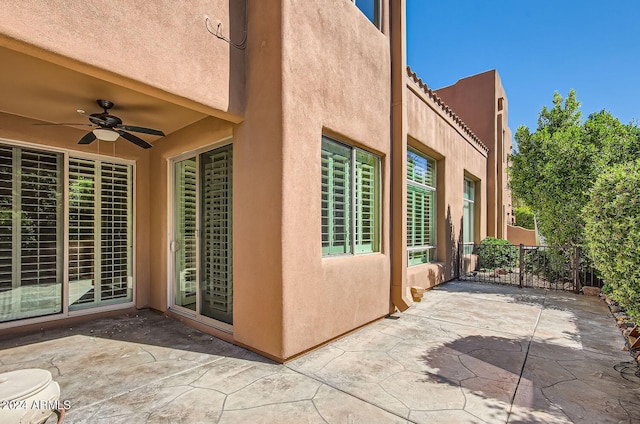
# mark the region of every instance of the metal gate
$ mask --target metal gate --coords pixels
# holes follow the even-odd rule
[[[475,244],[471,250],[469,245],[465,245],[465,250],[472,253],[460,254],[459,269],[459,280],[481,282],[536,288],[571,291],[578,294],[583,286],[589,286],[602,287],[603,282],[587,256],[583,253],[583,249],[577,246],[543,246],[485,245]]]

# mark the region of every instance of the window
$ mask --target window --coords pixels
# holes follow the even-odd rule
[[[321,157],[322,167],[322,249],[323,255],[379,252],[379,202],[380,160],[378,156],[359,149],[350,147],[323,136]]]
[[[380,28],[380,14],[381,16],[380,9],[380,0],[352,0],[355,4],[365,15],[377,28]]]
[[[407,236],[408,262],[409,266],[429,262],[435,260],[435,206],[436,184],[435,161],[410,148],[407,152]]]
[[[195,312],[197,316],[211,318],[217,321],[216,326],[230,330],[233,323],[233,222],[233,178],[233,144],[228,144],[220,147],[203,149],[174,159],[171,165],[173,169],[173,237],[170,245],[173,256],[173,306],[184,308]]]
[[[62,204],[63,175],[62,170],[63,154],[16,147],[0,145],[0,322],[58,313],[62,312],[62,284],[63,278],[62,265],[63,261]]]
[[[70,310],[73,310],[133,300],[132,273],[132,166],[90,159],[69,158],[69,278]]]
[[[133,296],[133,188],[133,165],[114,163],[99,160],[70,157],[67,153],[47,151],[29,147],[0,145],[0,322],[57,314],[64,312],[63,293],[68,293],[70,310],[133,301]],[[65,243],[68,248],[68,281],[65,281]],[[68,177],[68,197],[66,200],[64,184]]]
[[[474,204],[475,200],[475,182],[467,178],[464,178],[464,198],[463,221],[463,243],[464,245],[463,254],[472,254],[475,241],[475,208]]]

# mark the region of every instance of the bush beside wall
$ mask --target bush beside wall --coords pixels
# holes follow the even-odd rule
[[[479,258],[479,267],[482,269],[488,269],[492,270],[498,268],[504,268],[509,269],[517,266],[518,257],[519,253],[519,249],[510,242],[506,240],[490,237],[486,237],[476,249],[476,253]]]
[[[635,162],[613,166],[598,178],[590,191],[590,200],[584,209],[586,240],[595,265],[612,290],[611,296],[623,306],[631,316],[640,319],[640,159]]]
[[[521,206],[514,209],[515,221],[515,225],[531,230],[535,229],[534,220],[534,216],[533,212],[530,207],[526,206]]]

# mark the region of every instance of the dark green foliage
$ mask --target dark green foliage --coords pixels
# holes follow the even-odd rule
[[[620,303],[632,317],[640,320],[640,160],[613,166],[596,180],[590,192],[590,200],[584,209],[586,225],[586,239],[595,265],[612,290],[612,298]]]
[[[605,294],[610,294],[614,291],[613,290],[610,284],[604,284],[602,288],[601,287],[601,292]]]
[[[572,259],[572,249],[551,247],[526,250],[524,250],[523,261],[524,269],[527,273],[537,275],[550,283],[555,283],[572,281],[573,275],[571,267]]]
[[[534,218],[534,214],[530,207],[526,206],[515,207],[514,211],[515,217],[515,221],[516,225],[528,229],[533,230],[535,227]]]
[[[534,133],[524,126],[519,128],[515,136],[519,150],[511,157],[510,186],[514,195],[531,207],[536,216],[539,230],[550,245],[582,245],[584,241],[585,217],[582,210],[589,200],[589,190],[596,178],[613,164],[626,162],[640,156],[640,129],[633,124],[625,125],[606,111],[591,114],[583,124],[575,93],[572,89],[565,100],[555,92],[552,108],[543,107],[538,120],[538,127]]]
[[[482,269],[492,269],[501,268],[510,269],[517,266],[519,249],[510,242],[506,240],[499,239],[491,237],[486,237],[477,248],[475,253],[479,256],[479,267]]]

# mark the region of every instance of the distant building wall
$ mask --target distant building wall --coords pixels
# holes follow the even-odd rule
[[[491,70],[486,72],[461,79],[451,86],[434,90],[490,149],[487,162],[487,236],[506,238],[507,230],[506,226],[512,223],[512,209],[511,194],[508,189],[507,178],[508,157],[511,153],[512,145],[512,133],[508,126],[508,101],[497,70]]]
[[[507,225],[507,240],[516,245],[522,244],[528,246],[533,246],[537,244],[535,230],[530,230],[522,227]]]
[[[464,196],[463,190],[465,177],[474,179],[476,183],[475,217],[476,225],[475,243],[486,237],[486,198],[487,148],[469,130],[463,122],[414,74],[410,74],[407,87],[408,145],[436,161],[436,258],[435,262],[407,267],[407,287],[416,286],[428,288],[456,277],[461,254]]]

